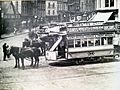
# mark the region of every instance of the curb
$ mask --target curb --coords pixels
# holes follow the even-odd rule
[[[1,40],[7,38],[16,36],[24,34],[27,34],[29,32],[22,32],[24,33],[19,33],[15,34],[11,33],[11,36],[9,33],[8,35],[6,34],[5,36],[3,35]]]

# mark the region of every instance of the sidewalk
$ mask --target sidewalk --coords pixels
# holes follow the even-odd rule
[[[26,29],[22,32],[17,32],[16,34],[12,33],[8,34],[4,34],[0,37],[5,38],[14,37],[15,36],[28,33],[29,31],[30,30]]]

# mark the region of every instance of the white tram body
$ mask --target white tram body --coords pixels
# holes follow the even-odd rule
[[[82,22],[68,23],[67,27],[66,28],[66,33],[62,33],[63,31],[59,34],[58,38],[54,44],[51,48],[50,50],[46,51],[46,59],[51,60],[61,60],[76,59],[80,59],[95,58],[106,57],[110,57],[110,56],[114,57],[116,53],[115,49],[115,45],[119,47],[120,43],[118,43],[120,39],[119,38],[119,23],[117,22],[111,22],[107,23],[99,22],[95,21],[97,22]]]

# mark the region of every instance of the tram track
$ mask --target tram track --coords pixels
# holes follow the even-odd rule
[[[14,81],[6,82],[2,82],[3,77],[0,77],[0,82],[1,80],[0,85],[7,84],[12,84],[17,83],[15,84],[23,83],[27,83],[38,82],[42,82],[55,81],[62,80],[73,79],[86,77],[97,76],[101,75],[100,76],[102,75],[115,74],[116,72],[103,72],[99,73],[97,72],[93,72],[95,73],[82,74],[81,76],[81,74],[70,76],[63,77],[59,78],[53,78],[55,79],[51,78],[53,79],[47,78],[49,79],[44,79],[40,80],[42,79],[36,80],[32,80],[26,81],[28,80],[22,81]],[[10,76],[4,76],[4,80],[6,77],[8,79],[12,77]],[[116,71],[118,72],[116,73],[120,73],[120,71]],[[33,77],[39,76],[37,75]],[[25,76],[22,76],[22,77],[26,77]],[[30,76],[26,76],[27,77],[28,77]],[[15,76],[14,78],[16,78]],[[19,78],[20,78],[20,77],[19,76]],[[21,78],[21,80],[22,80],[22,79]]]

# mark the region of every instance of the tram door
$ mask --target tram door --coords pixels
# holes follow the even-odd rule
[[[65,53],[66,45],[66,41],[65,43],[66,39],[65,38],[67,37],[63,36],[63,38],[61,42],[58,46],[58,56],[61,58],[65,58]]]

